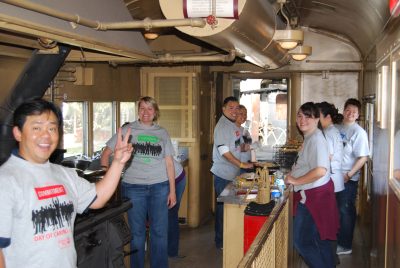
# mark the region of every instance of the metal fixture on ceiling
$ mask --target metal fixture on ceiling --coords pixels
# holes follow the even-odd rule
[[[304,41],[304,34],[302,30],[295,30],[291,28],[288,16],[284,13],[283,7],[286,2],[286,0],[277,0],[277,2],[280,6],[280,12],[287,22],[285,30],[276,30],[273,39],[277,41],[282,48],[289,50],[293,49]]]
[[[142,28],[147,29],[162,27],[188,26],[195,27],[205,27],[206,23],[203,19],[199,18],[186,19],[168,20],[154,20],[147,18],[140,21],[113,22],[107,23],[92,20],[81,17],[76,14],[72,14],[56,10],[43,5],[37,4],[32,2],[17,0],[2,0],[2,2],[36,12],[60,19],[70,22],[73,29],[76,25],[80,25],[92,28],[99,31],[114,30],[133,29],[137,29]]]
[[[38,41],[39,45],[43,47],[43,48],[50,49],[55,48],[57,46],[57,42],[53,40],[46,38],[38,38]]]
[[[312,53],[312,47],[303,45],[304,38],[304,34],[302,30],[293,30],[290,25],[290,22],[288,17],[285,13],[283,9],[284,4],[286,4],[286,0],[276,0],[280,7],[280,12],[285,19],[287,23],[285,30],[277,30],[274,35],[274,40],[278,41],[281,47],[290,51],[288,52],[294,60],[298,61],[302,61]]]
[[[300,45],[302,46],[298,46],[292,50],[289,51],[289,53],[292,57],[293,59],[297,61],[301,61],[305,59],[312,54],[312,47],[310,46]]]
[[[179,31],[212,45],[217,48],[227,51],[236,50],[236,55],[251,63],[266,69],[275,69],[287,64],[290,60],[290,56],[285,49],[281,48],[277,42],[273,39],[273,35],[276,29],[285,25],[280,18],[276,16],[276,7],[271,4],[270,1],[260,0],[238,0],[237,11],[239,15],[239,19],[233,19],[218,17],[218,24],[216,28],[211,25],[207,25],[203,28],[176,27]],[[183,5],[182,0],[160,0],[159,3],[164,16],[168,19],[176,19],[183,18]]]
[[[207,52],[203,53],[196,53],[195,55],[191,54],[174,55],[169,53],[166,53],[162,55],[158,55],[155,59],[143,61],[135,61],[135,63],[148,63],[152,64],[157,63],[166,63],[164,64],[173,63],[185,63],[192,62],[196,63],[203,62],[231,62],[235,59],[236,55],[236,50],[232,50],[227,54],[211,53]],[[120,62],[115,61],[111,61],[110,64],[115,67],[119,64],[124,64],[124,62],[119,61]],[[130,62],[125,62],[126,63],[132,63]]]
[[[144,37],[149,40],[154,40],[158,38],[159,36],[160,35],[156,32],[150,31],[148,31],[144,33]]]
[[[201,18],[175,19],[161,19],[155,20],[148,18],[144,18],[143,20],[135,21],[113,22],[108,22],[106,23],[85,18],[78,15],[54,9],[44,5],[27,1],[19,0],[3,0],[4,3],[19,7],[27,10],[32,11],[69,22],[72,28],[75,29],[79,25],[85,26],[93,29],[97,31],[120,30],[135,29],[143,29],[147,31],[151,31],[155,28],[182,27],[182,26],[203,28],[206,24],[205,20]],[[154,58],[140,59],[141,58],[135,59],[130,58],[125,61],[121,58],[116,61],[111,61],[115,64],[121,62],[136,62],[159,63],[196,62],[204,62],[208,61],[215,62],[219,61],[226,62],[235,60],[236,53],[234,49],[231,49],[227,55],[223,54],[213,55],[212,56],[206,55],[189,56],[181,55],[176,56],[169,53]],[[58,43],[47,38],[40,38],[41,42],[40,45],[44,47]],[[154,34],[152,38],[157,38]]]

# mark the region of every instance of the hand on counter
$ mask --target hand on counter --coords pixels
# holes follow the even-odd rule
[[[240,164],[240,168],[243,169],[251,169],[255,166],[254,165],[253,163],[249,163],[241,162]]]

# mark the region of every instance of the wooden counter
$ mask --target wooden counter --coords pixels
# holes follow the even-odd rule
[[[224,202],[224,216],[223,249],[223,268],[236,268],[244,256],[244,211],[248,203],[256,200],[256,194],[251,194],[245,199],[245,195],[237,195],[236,190],[233,183],[229,183],[217,199],[218,202]],[[284,201],[284,197],[282,197],[277,200],[278,204]]]
[[[240,196],[236,195],[234,187],[230,182],[218,198],[218,202],[224,202],[224,215],[223,238],[223,267],[226,268],[237,267],[237,266],[244,255],[244,211],[247,205],[251,200],[244,200],[244,195]]]

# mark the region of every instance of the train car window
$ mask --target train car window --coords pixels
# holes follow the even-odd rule
[[[95,152],[101,150],[101,148],[105,146],[105,144],[111,137],[113,133],[113,115],[114,113],[112,107],[113,107],[112,102],[94,102],[93,105],[93,151]]]
[[[84,135],[85,131],[84,128],[85,124],[84,108],[84,102],[63,102],[62,107],[64,123],[63,128],[63,139],[64,147],[67,151],[65,154],[66,157],[85,153],[84,148]]]
[[[374,125],[373,134],[374,135],[372,160],[373,164],[373,174],[372,187],[373,191],[372,195],[385,196],[387,193],[387,183],[390,177],[389,172],[389,166],[390,158],[388,152],[390,145],[390,135],[389,130],[386,126],[385,118],[385,107],[391,106],[382,100],[387,98],[388,83],[390,82],[390,77],[389,68],[390,64],[388,60],[386,60],[377,68],[376,81],[376,89],[375,114],[375,120],[376,124]]]
[[[120,105],[120,125],[122,125],[127,122],[132,122],[136,120],[137,113],[136,112],[136,107],[135,102],[121,102]]]
[[[391,153],[393,156],[393,176],[397,191],[398,194],[400,191],[400,133],[400,102],[398,99],[400,94],[399,92],[400,88],[399,84],[400,80],[400,60],[392,62],[392,93],[391,97],[392,103],[392,115],[395,119],[391,121],[394,125],[394,131],[392,132],[394,136],[394,145],[391,149]]]
[[[390,80],[389,66],[388,65],[384,65],[379,68],[378,75],[378,79],[377,102],[377,122],[379,123],[379,127],[383,129],[387,128],[388,113],[389,111],[388,110],[391,106],[387,105],[388,101],[388,96]]]
[[[159,120],[159,124],[167,129],[171,137],[181,142],[193,142],[195,139],[195,131],[194,127],[196,123],[194,111],[195,111],[195,105],[193,96],[194,88],[197,84],[197,80],[194,73],[149,73],[149,78],[148,95],[153,96],[157,101],[159,105],[161,115]]]

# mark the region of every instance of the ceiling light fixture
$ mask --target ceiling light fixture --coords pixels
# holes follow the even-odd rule
[[[303,60],[312,54],[312,48],[311,46],[307,46],[301,45],[303,46],[298,46],[294,49],[290,51],[289,52],[293,59],[297,61],[301,61]]]
[[[154,32],[145,32],[144,35],[145,38],[149,40],[153,40],[158,38],[159,36],[159,34]]]
[[[286,30],[277,30],[275,31],[274,40],[276,40],[282,48],[289,50],[293,49],[294,48],[300,43],[304,40],[304,36],[303,31],[299,30],[294,30],[290,29],[290,25]]]
[[[279,43],[281,47],[285,49],[290,50],[294,48],[299,44],[303,42],[304,38],[304,34],[302,30],[293,30],[290,25],[289,20],[286,14],[284,13],[283,8],[284,3],[286,3],[286,0],[279,0],[277,1],[280,5],[280,11],[286,20],[287,24],[285,30],[276,30],[273,39]]]

